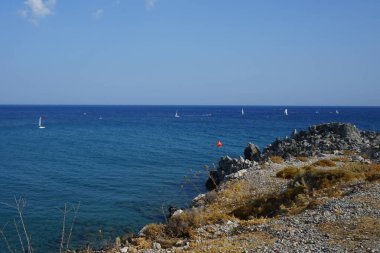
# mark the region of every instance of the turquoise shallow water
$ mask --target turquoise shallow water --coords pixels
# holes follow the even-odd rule
[[[59,209],[66,203],[75,204],[80,201],[81,205],[73,233],[73,245],[93,244],[100,245],[127,231],[138,231],[145,223],[163,220],[161,207],[170,205],[185,206],[191,198],[198,194],[197,189],[204,191],[205,174],[193,176],[196,171],[203,171],[203,165],[216,163],[221,156],[228,154],[234,156],[241,155],[247,142],[253,142],[263,148],[276,138],[288,136],[294,128],[301,129],[313,124],[335,121],[352,123],[365,130],[380,131],[380,107],[288,107],[289,115],[283,116],[284,107],[244,107],[245,115],[241,116],[241,107],[235,106],[19,106],[0,106],[0,202],[12,204],[14,196],[23,197],[27,202],[25,209],[25,218],[34,248],[39,252],[56,252],[59,246],[62,213]],[[1,227],[16,217],[16,212],[6,205],[0,203],[0,223]],[[39,115],[46,115],[44,122],[46,129],[37,129]],[[9,224],[4,228],[11,239],[13,228]],[[216,143],[219,139],[224,143],[221,149],[216,148]],[[189,176],[194,185],[187,183],[184,176]],[[0,241],[0,252],[4,251],[4,243]],[[173,117],[177,109],[181,117]],[[336,108],[340,114],[335,113]]]

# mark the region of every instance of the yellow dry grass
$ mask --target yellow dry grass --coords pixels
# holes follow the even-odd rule
[[[270,159],[273,163],[282,164],[284,161],[284,159],[280,156],[271,156]]]
[[[297,156],[296,159],[302,162],[304,162],[308,161],[308,158],[304,156]]]
[[[336,165],[336,163],[334,161],[325,159],[324,159],[317,161],[312,164],[312,166],[327,167],[335,167]]]
[[[278,177],[286,178],[292,180],[285,191],[279,193],[275,192],[266,195],[259,198],[255,198],[247,204],[239,207],[231,213],[241,219],[248,219],[262,217],[274,217],[280,214],[294,214],[302,211],[317,204],[316,200],[318,195],[321,196],[340,197],[342,193],[337,185],[341,183],[349,182],[355,180],[359,180],[376,181],[380,180],[380,165],[376,164],[348,163],[339,168],[327,169],[318,169],[311,166],[307,166],[299,168],[295,167],[287,167],[277,173]]]

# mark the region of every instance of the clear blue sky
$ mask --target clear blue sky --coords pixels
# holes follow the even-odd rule
[[[260,0],[145,0],[82,0],[78,1],[58,0],[1,0],[0,5],[0,104],[202,104],[293,105],[380,105],[380,0],[292,0],[282,1]]]

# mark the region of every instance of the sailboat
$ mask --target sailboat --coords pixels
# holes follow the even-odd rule
[[[337,110],[334,112],[337,114],[339,114],[339,111]]]
[[[40,129],[44,129],[46,127],[42,125],[42,118],[40,115],[39,122],[39,127]]]
[[[244,109],[242,107],[241,111],[241,115],[244,116]]]
[[[284,111],[285,116],[288,116],[288,110],[286,108]]]
[[[98,119],[101,120],[103,119],[101,115],[100,115]]]
[[[178,109],[175,114],[175,118],[179,118],[180,117],[178,113]]]

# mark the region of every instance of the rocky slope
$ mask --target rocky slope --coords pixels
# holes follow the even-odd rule
[[[207,184],[210,191],[195,198],[190,209],[176,210],[165,224],[151,224],[144,227],[138,236],[118,239],[115,245],[100,252],[380,252],[380,176],[379,153],[380,134],[361,131],[351,124],[332,123],[311,127],[306,131],[302,131],[282,140],[276,140],[262,152],[253,144],[249,144],[244,151],[244,157],[237,158],[223,157],[216,171],[211,171]]]
[[[254,144],[250,143],[244,150],[244,157],[236,158],[232,158],[228,156],[221,158],[217,171],[211,171],[210,176],[206,184],[208,189],[214,189],[217,184],[232,176],[228,176],[242,170],[244,171],[248,168],[269,160],[273,157],[279,157],[287,160],[297,157],[306,157],[321,156],[324,154],[345,154],[352,153],[359,154],[364,157],[369,158],[376,162],[380,162],[380,133],[361,131],[354,125],[341,123],[331,123],[327,124],[317,125],[309,127],[308,131],[300,131],[298,134],[293,132],[290,138],[286,138],[282,140],[277,139],[262,151]]]
[[[355,126],[350,124],[336,123],[328,123],[330,124],[325,124],[309,127],[308,131],[301,131],[298,133],[293,133],[291,137],[283,140],[277,140],[264,149],[263,156],[265,158],[272,156],[280,156],[284,158],[287,158],[291,156],[314,156],[323,153],[331,153],[348,150],[357,152],[366,153],[371,159],[379,159],[380,153],[380,133],[361,131]]]

